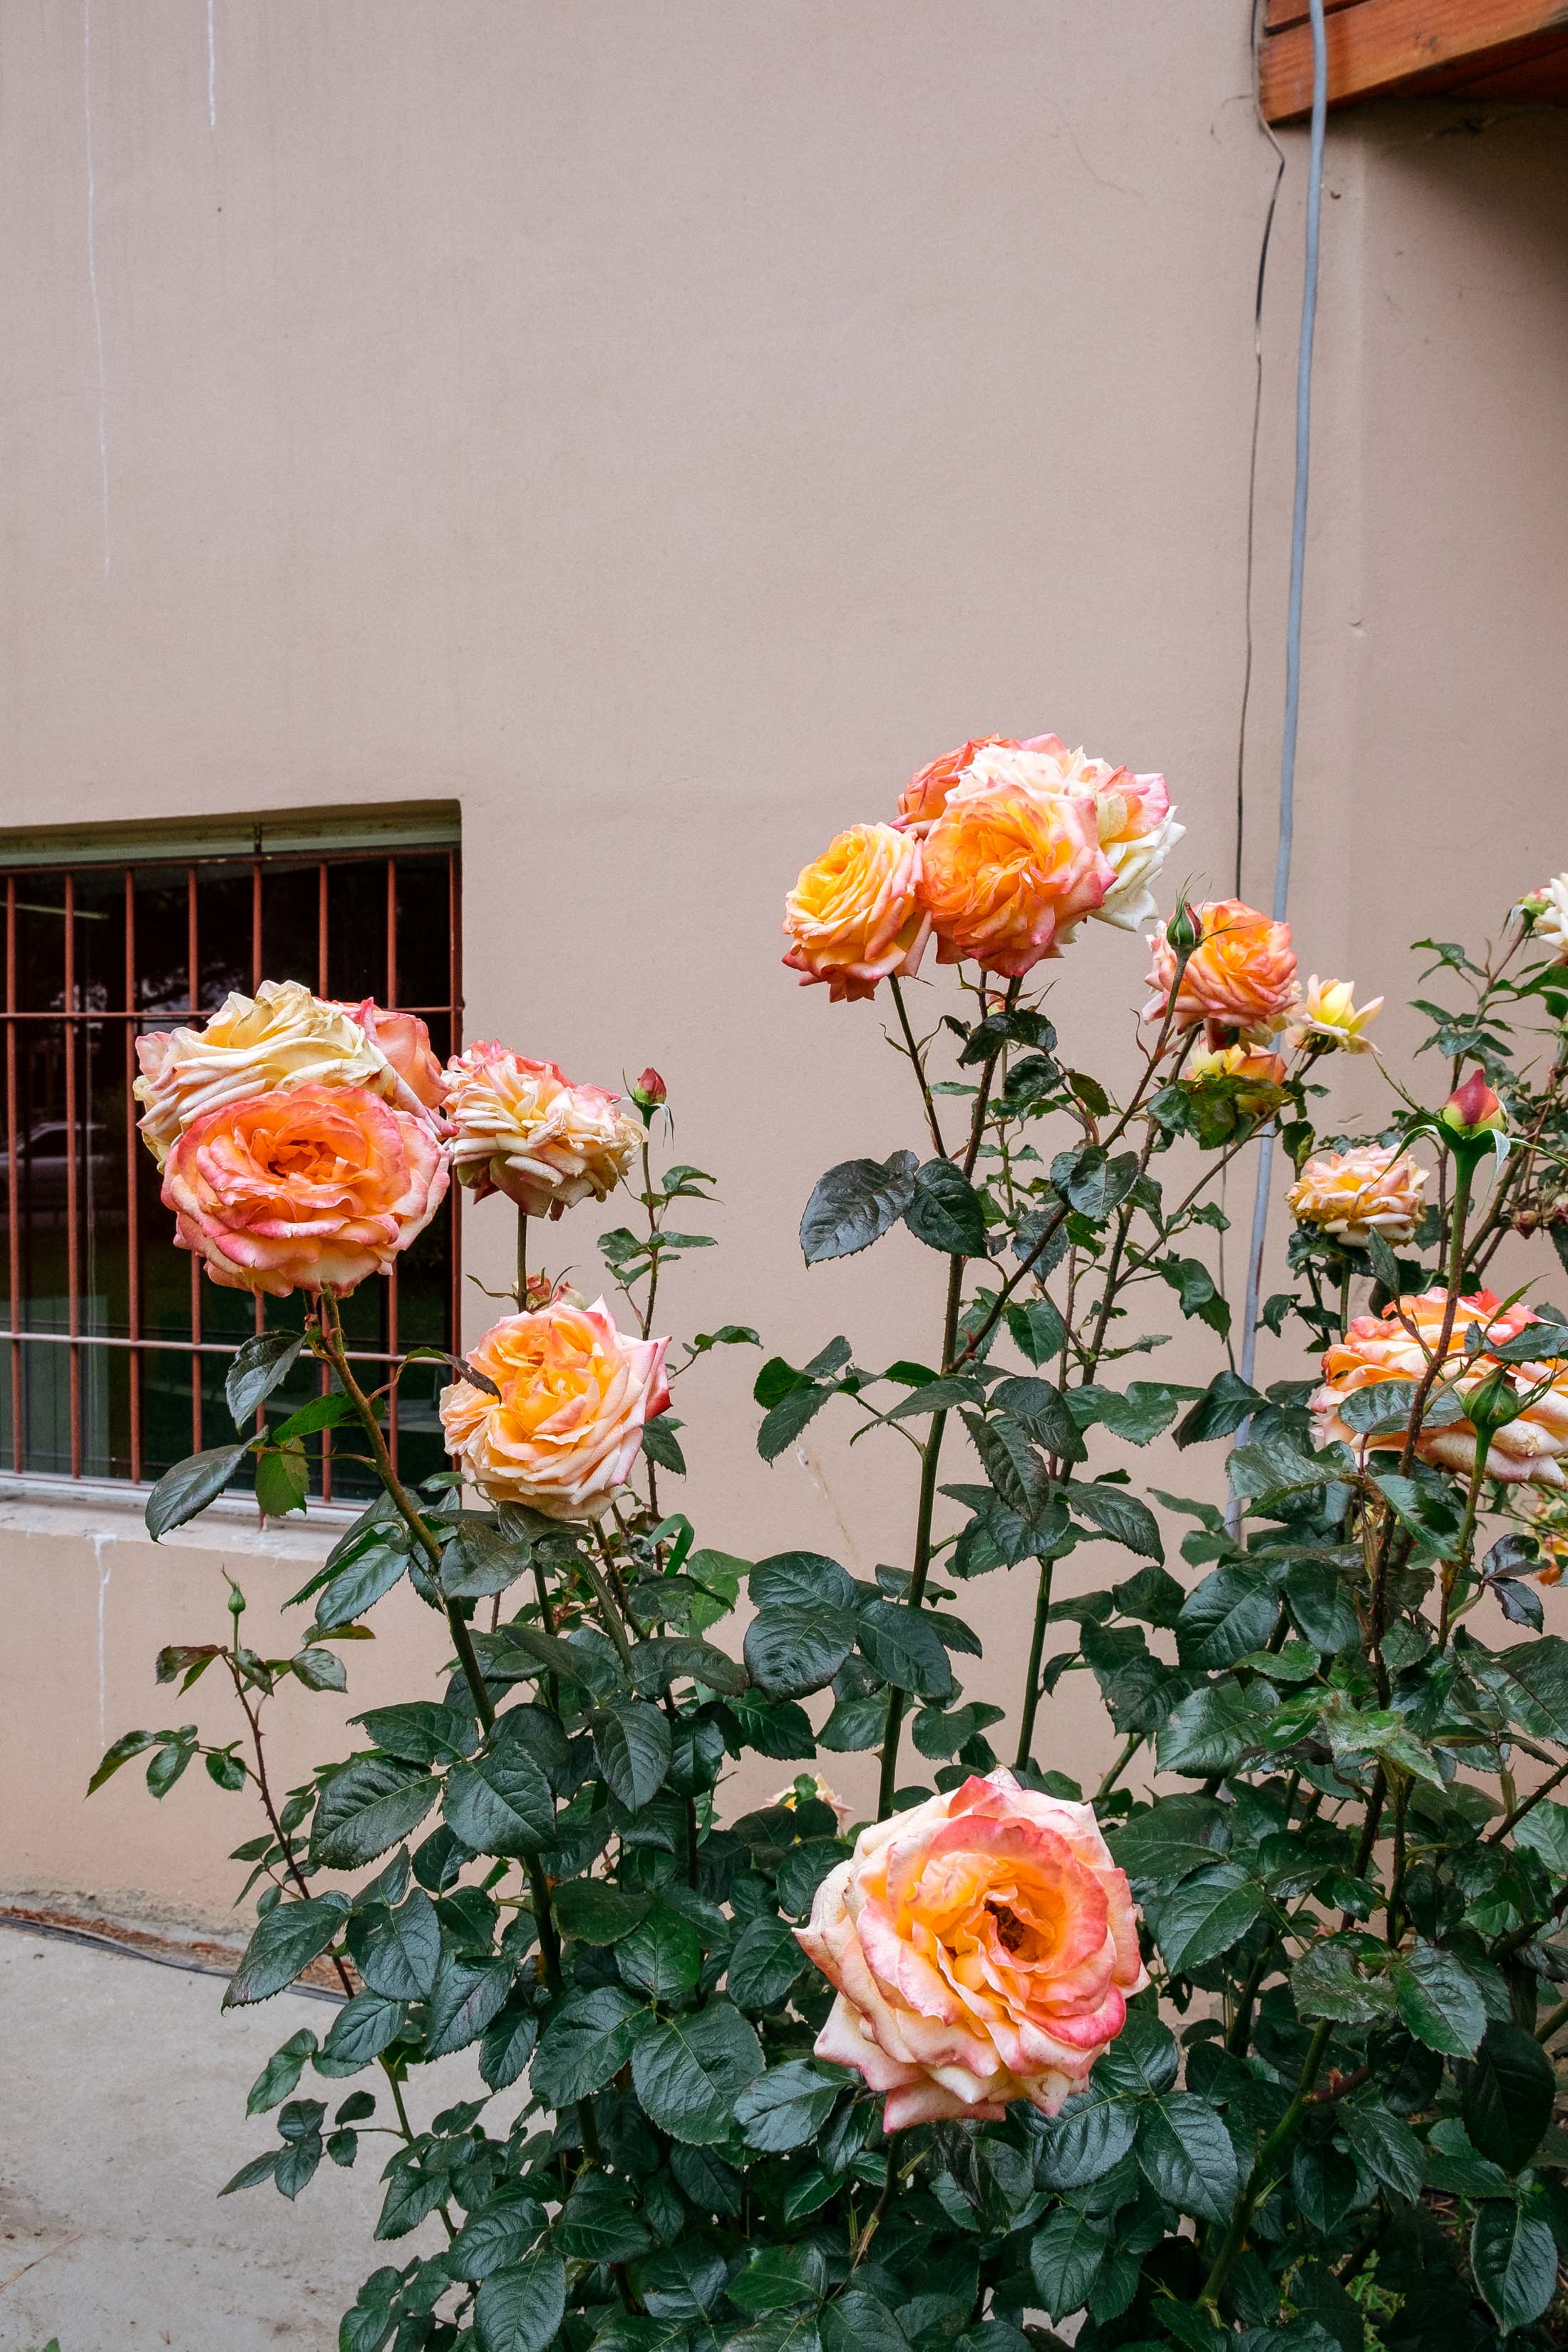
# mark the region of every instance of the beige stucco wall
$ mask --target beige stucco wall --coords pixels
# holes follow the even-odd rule
[[[842,822],[884,811],[911,767],[970,731],[1049,729],[1171,778],[1187,824],[1185,871],[1223,889],[1233,856],[1255,268],[1273,157],[1253,118],[1245,4],[660,0],[643,7],[529,0],[7,0],[0,25],[0,825],[450,795],[464,807],[468,1024],[608,1082],[653,1060],[669,1078],[682,1152],[721,1174],[722,1249],[693,1263],[673,1301],[688,1328],[738,1316],[795,1358],[842,1328],[867,1356],[931,1349],[941,1269],[904,1236],[849,1267],[802,1275],[793,1229],[810,1181],[833,1159],[917,1139],[875,1012],[798,995],[776,963],[780,891]],[[1412,935],[1468,932],[1567,855],[1560,790],[1568,137],[1561,117],[1387,109],[1336,120],[1330,137],[1294,912],[1305,965],[1399,992]],[[155,1553],[123,1510],[22,1499],[0,1522],[3,1884],[206,1914],[226,1902],[239,1808],[193,1779],[157,1809],[128,1773],[84,1810],[79,1794],[106,1734],[183,1711],[150,1683],[154,1646],[219,1622],[226,1560],[263,1608],[294,1588],[309,1529],[263,1549],[237,1519]],[[912,1500],[900,1447],[847,1449],[831,1426],[770,1472],[751,1453],[750,1362],[700,1370],[682,1393],[700,1537],[749,1556],[805,1541],[865,1570],[907,1548]],[[1268,305],[1247,885],[1264,897],[1271,863],[1303,149],[1292,135]],[[1058,999],[1079,1060],[1124,1052],[1143,961],[1139,943],[1097,929],[1063,967]],[[356,1706],[405,1684],[429,1625],[415,1609],[353,1660]],[[1026,1594],[997,1577],[973,1596],[1005,1696],[1016,1685]],[[1059,1702],[1039,1752],[1079,1769],[1097,1738],[1086,1699]],[[335,1745],[301,1694],[278,1742],[285,1771]],[[499,1280],[510,1234],[474,1214],[470,1263]],[[598,1229],[588,1211],[561,1233],[562,1256],[582,1260]]]

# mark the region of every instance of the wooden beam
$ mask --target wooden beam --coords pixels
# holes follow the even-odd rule
[[[1343,0],[1326,16],[1329,101],[1333,106],[1409,87],[1436,68],[1470,64],[1478,75],[1485,71],[1491,55],[1535,38],[1568,31],[1568,0]],[[1310,110],[1312,71],[1311,29],[1300,0],[1270,0],[1270,26],[1262,43],[1259,99],[1267,120],[1279,123],[1303,120]]]

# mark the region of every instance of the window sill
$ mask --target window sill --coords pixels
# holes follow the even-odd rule
[[[0,1534],[81,1536],[102,1541],[149,1543],[143,1515],[150,1486],[103,1481],[60,1479],[0,1473]],[[254,1503],[238,1496],[220,1497],[195,1519],[162,1538],[167,1546],[279,1558],[321,1558],[357,1515],[361,1506],[312,1503],[306,1516],[292,1515],[286,1520],[259,1523]]]

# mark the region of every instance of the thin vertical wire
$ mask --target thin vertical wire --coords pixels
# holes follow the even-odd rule
[[[461,1051],[463,1018],[460,853],[455,848],[447,852],[449,950],[448,979],[449,1049],[453,1058]],[[462,1253],[461,1188],[455,1181],[448,1187],[449,1268],[448,1347],[460,1353],[462,1346]]]
[[[68,869],[64,881],[63,1025],[66,1180],[68,1328],[74,1343],[80,1331],[80,1282],[79,1190],[78,1162],[78,1093],[76,996],[75,876]],[[70,1475],[79,1479],[82,1472],[81,1365],[79,1348],[74,1344],[68,1349]]]
[[[128,1300],[129,1332],[133,1344],[129,1353],[130,1474],[133,1482],[141,1480],[142,1465],[142,1357],[137,1342],[142,1339],[138,1142],[133,1083],[136,1071],[136,986],[134,869],[127,866],[124,878],[124,1048]]]
[[[329,867],[324,860],[318,866],[318,992],[324,997],[329,991]],[[332,1500],[331,1452],[331,1430],[323,1430],[321,1440],[321,1489],[323,1502]],[[329,1369],[323,1361],[320,1369],[319,1392],[325,1396],[330,1387]]]
[[[203,1403],[199,1347],[202,1337],[202,1320],[199,1254],[192,1252],[190,1270],[190,1308],[193,1351],[191,1359],[193,1451],[201,1451],[203,1444]],[[188,997],[193,1017],[200,1010],[197,872],[194,864],[187,868],[187,935]]]
[[[385,905],[385,1002],[389,1010],[396,1010],[398,992],[396,860],[389,856],[387,862]],[[398,1261],[394,1259],[388,1274],[385,1297],[385,1348],[395,1360],[399,1349]],[[387,1443],[395,1468],[397,1464],[400,1387],[395,1362],[392,1366],[388,1391]]]
[[[21,1288],[18,1087],[16,1020],[11,1017],[6,1024],[6,1091],[9,1271],[11,1293],[11,1328],[18,1333],[24,1327]],[[13,1467],[20,1474],[25,1465],[22,1344],[14,1339],[11,1349]],[[13,875],[6,881],[6,913],[5,980],[7,1013],[14,1015],[16,1006],[16,880]]]
[[[261,864],[258,857],[252,865],[251,915],[251,986],[253,994],[260,988],[263,968],[263,940],[262,936],[263,898]],[[258,1336],[265,1328],[265,1296],[258,1290],[254,1297],[254,1329]],[[266,1427],[263,1408],[258,1406],[256,1416],[256,1428],[258,1433]]]

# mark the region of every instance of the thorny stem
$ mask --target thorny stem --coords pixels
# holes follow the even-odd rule
[[[374,1411],[354,1377],[343,1344],[341,1320],[335,1299],[324,1289],[320,1295],[320,1328],[321,1348],[361,1422],[379,1477],[409,1530],[425,1553],[434,1580],[439,1590],[441,1555],[439,1543],[396,1474]],[[445,1603],[447,1622],[479,1722],[488,1734],[495,1722],[495,1708],[489,1693],[468,1627],[453,1601],[448,1599]]]
[[[527,1263],[528,1213],[520,1206],[518,1212],[517,1249],[517,1301],[519,1313],[526,1311],[528,1285]]]
[[[1237,2259],[1242,2250],[1256,2208],[1275,2179],[1279,2160],[1289,2150],[1304,2118],[1332,2030],[1331,2021],[1323,2021],[1313,2032],[1293,2096],[1282,2118],[1265,2141],[1232,2213],[1227,2229],[1196,2301],[1212,2308],[1217,2305]]]
[[[1117,1757],[1103,1777],[1095,1793],[1095,1800],[1097,1803],[1110,1793],[1148,1735],[1142,1733],[1129,1734]]]
[[[1510,1810],[1503,1818],[1489,1833],[1484,1843],[1497,1844],[1524,1817],[1568,1777],[1568,1763],[1564,1763],[1539,1786]]]
[[[1042,1655],[1050,1607],[1054,1559],[1047,1559],[1041,1561],[1016,1762],[1020,1769],[1030,1762],[1040,1688]]]
[[[919,1082],[929,1130],[934,1150],[939,1157],[945,1158],[949,1156],[940,1128],[933,1097],[926,1076],[922,1055],[913,1033],[898,977],[893,974],[889,984],[907,1052]]]

